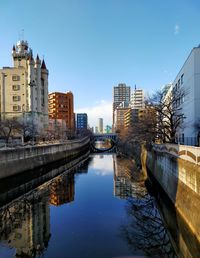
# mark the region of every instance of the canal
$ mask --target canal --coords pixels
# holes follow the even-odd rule
[[[140,173],[136,170],[132,161],[119,157],[114,154],[96,154],[90,156],[83,164],[69,173],[64,172],[54,177],[53,171],[47,171],[44,176],[40,170],[40,175],[43,179],[42,183],[36,187],[36,178],[20,185],[18,180],[18,186],[12,191],[9,181],[3,182],[1,189],[9,188],[9,194],[2,190],[0,194],[1,199],[0,220],[0,257],[4,258],[17,257],[76,258],[98,258],[165,257],[176,257],[154,197],[149,194]],[[24,188],[30,190],[30,184],[36,188],[26,194]],[[9,203],[5,203],[6,197]],[[20,191],[24,194],[19,196]]]

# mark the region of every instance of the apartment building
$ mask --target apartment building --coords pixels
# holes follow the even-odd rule
[[[126,85],[125,83],[121,83],[117,85],[119,86],[114,86],[113,89],[113,129],[115,124],[116,123],[114,114],[117,107],[123,102],[127,107],[130,103],[131,95],[131,87]]]
[[[76,118],[77,116],[76,123],[76,128],[79,130],[83,129],[87,129],[88,125],[88,117],[86,113],[77,113]]]
[[[134,123],[138,122],[138,119],[139,109],[135,109],[129,108],[129,110],[128,108],[124,114],[124,126],[126,130],[133,126]]]
[[[129,113],[130,107],[126,107],[120,106],[122,107],[117,107],[115,111],[114,110],[115,122],[115,131],[123,132],[126,128],[126,122],[125,124],[126,119],[125,115],[128,111]]]
[[[71,132],[74,132],[75,127],[74,110],[74,106],[73,93],[71,92],[64,93],[58,92],[53,92],[48,95],[49,105],[49,119],[55,119],[53,120],[60,119],[65,121],[67,130]]]

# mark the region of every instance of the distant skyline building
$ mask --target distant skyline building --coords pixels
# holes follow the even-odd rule
[[[145,105],[144,100],[144,93],[143,89],[137,89],[136,86],[135,87],[131,94],[131,107],[135,109],[139,109],[144,108]]]
[[[98,126],[95,126],[95,132],[96,134],[99,133],[98,128]]]
[[[74,113],[74,104],[73,93],[71,92],[62,93],[60,92],[53,92],[49,94],[49,118],[52,119],[61,119],[65,121],[66,125],[66,129],[71,132],[73,132],[75,128]]]
[[[98,128],[99,130],[98,129],[99,133],[103,133],[103,118],[99,118],[99,124]]]
[[[105,129],[105,133],[112,133],[112,127],[110,125],[106,125]]]
[[[118,86],[114,86],[113,89],[113,126],[115,123],[115,118],[114,113],[117,107],[123,102],[125,106],[130,104],[131,96],[131,87],[126,85],[125,83],[119,83]]]
[[[90,130],[93,134],[94,132],[94,127],[91,127]]]
[[[87,129],[88,125],[88,117],[86,113],[77,113],[76,118],[76,125],[77,129]]]
[[[13,118],[23,121],[23,123],[31,123],[34,127],[36,131],[40,132],[44,129],[48,129],[48,75],[49,73],[46,67],[45,61],[41,61],[38,54],[34,61],[32,49],[29,46],[27,41],[21,40],[17,42],[17,44],[13,46],[12,53],[14,67],[3,67],[0,71],[0,118],[3,120]]]

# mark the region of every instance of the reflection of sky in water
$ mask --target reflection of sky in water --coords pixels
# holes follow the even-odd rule
[[[113,162],[110,162],[111,156],[112,155],[96,155],[93,157],[93,161],[91,163],[90,167],[93,169],[95,169],[95,174],[100,176],[104,176],[113,175]]]

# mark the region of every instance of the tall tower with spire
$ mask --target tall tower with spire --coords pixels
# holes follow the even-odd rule
[[[48,127],[48,72],[44,59],[41,63],[41,61],[38,54],[34,60],[33,55],[33,50],[29,47],[28,42],[24,40],[19,40],[16,45],[13,45],[12,51],[13,63],[13,67],[3,67],[0,71],[0,97],[0,109],[1,119],[14,118],[21,120],[25,123],[31,123],[35,130],[35,134],[41,133],[44,129]]]

